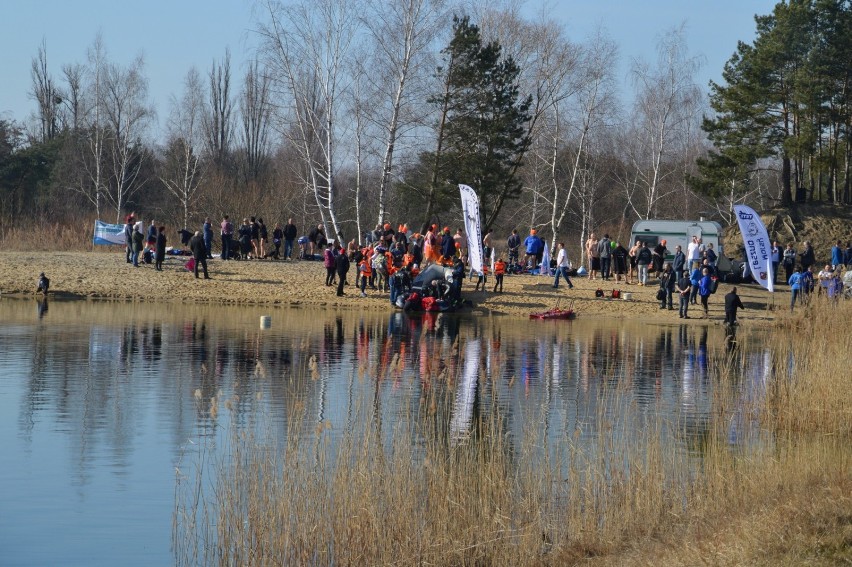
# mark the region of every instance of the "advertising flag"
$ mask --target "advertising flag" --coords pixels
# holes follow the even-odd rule
[[[474,190],[469,186],[460,183],[459,187],[461,196],[461,201],[468,246],[468,260],[470,269],[480,274],[483,274],[483,255],[481,229],[479,209],[479,200]]]
[[[125,245],[124,225],[118,224],[108,224],[96,219],[94,229],[93,244],[98,245]]]
[[[773,278],[771,272],[771,249],[772,245],[765,228],[758,214],[748,206],[742,205],[735,205],[734,210],[743,239],[749,269],[755,281],[770,292],[774,292]]]

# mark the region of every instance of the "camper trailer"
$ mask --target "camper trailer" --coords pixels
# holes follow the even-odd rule
[[[680,245],[685,254],[693,236],[699,236],[705,246],[711,243],[719,258],[719,270],[725,272],[726,259],[719,241],[722,230],[721,224],[713,221],[639,220],[634,223],[632,230],[630,243],[631,247],[636,240],[647,242],[649,247],[653,248],[662,240],[666,240],[666,246],[668,250],[667,261],[673,259],[676,245]]]

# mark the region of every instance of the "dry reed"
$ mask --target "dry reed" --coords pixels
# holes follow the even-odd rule
[[[521,439],[509,439],[496,403],[491,404],[466,438],[455,439],[439,416],[447,415],[452,399],[433,387],[419,406],[430,408],[427,418],[413,412],[384,433],[367,411],[369,422],[335,438],[322,426],[311,443],[296,428],[303,415],[294,416],[285,449],[279,451],[273,439],[233,430],[227,455],[210,464],[200,457],[195,476],[178,482],[174,543],[177,563],[206,565],[363,564],[520,565],[590,563],[615,564],[775,563],[831,563],[852,560],[852,525],[849,520],[850,456],[852,396],[847,367],[849,304],[811,306],[809,313],[781,319],[764,337],[769,348],[755,382],[746,382],[744,373],[754,362],[746,350],[719,354],[712,366],[716,384],[731,386],[714,388],[711,416],[695,453],[672,449],[671,438],[687,434],[677,418],[649,417],[624,400],[625,390],[608,386],[594,416],[597,432],[591,443],[578,443],[579,432],[566,432],[563,442],[547,445],[537,419],[531,419]],[[740,443],[728,442],[734,416],[755,424],[754,436]],[[744,388],[766,386],[765,395],[743,396]]]

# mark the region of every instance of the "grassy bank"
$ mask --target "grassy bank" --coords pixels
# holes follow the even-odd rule
[[[684,434],[678,419],[647,418],[634,406],[625,414],[608,414],[604,409],[626,393],[618,386],[607,386],[597,417],[598,433],[591,444],[580,443],[570,431],[557,445],[547,447],[537,420],[532,419],[522,439],[508,439],[496,403],[463,439],[453,438],[442,418],[453,398],[433,389],[420,405],[430,409],[394,425],[383,434],[366,411],[364,427],[343,434],[336,443],[321,432],[307,445],[292,430],[286,448],[239,430],[233,433],[227,458],[199,465],[197,474],[178,479],[174,542],[178,564],[262,565],[301,564],[458,564],[462,565],[571,564],[801,564],[834,565],[852,561],[852,454],[852,394],[848,377],[848,302],[836,308],[820,302],[806,312],[784,317],[767,333],[766,371],[757,376],[759,395],[743,395],[749,386],[744,377],[754,359],[746,349],[718,353],[710,366],[715,382],[712,417],[693,451],[672,451],[668,439]],[[733,444],[729,436],[733,419],[753,425],[756,433]],[[224,412],[228,401],[213,401],[211,407]]]

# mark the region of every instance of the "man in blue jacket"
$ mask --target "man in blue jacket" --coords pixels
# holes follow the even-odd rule
[[[544,242],[537,236],[537,232],[535,229],[531,229],[530,234],[524,241],[525,250],[526,254],[525,259],[525,264],[529,267],[533,267],[541,263],[541,259],[544,247]],[[532,258],[533,263],[529,264]]]

